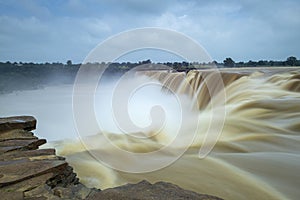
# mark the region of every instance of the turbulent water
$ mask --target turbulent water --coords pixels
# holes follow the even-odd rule
[[[133,121],[142,126],[147,126],[152,120],[148,117],[151,106],[159,104],[164,108],[166,122],[164,127],[153,136],[156,126],[151,127],[142,133],[148,137],[133,137],[129,134],[123,134],[114,123],[110,108],[107,104],[110,100],[112,85],[108,84],[96,96],[96,113],[99,122],[103,123],[103,131],[82,140],[89,144],[87,148],[79,141],[70,139],[50,143],[57,148],[60,155],[66,156],[68,161],[74,168],[83,183],[91,187],[105,188],[116,186],[130,182],[134,183],[144,179],[153,182],[161,180],[174,183],[186,189],[218,196],[227,199],[299,199],[300,174],[300,73],[296,68],[288,71],[262,70],[254,72],[248,71],[224,71],[220,74],[208,71],[191,71],[186,75],[182,73],[158,72],[141,72],[128,82],[136,82],[140,84],[144,81],[154,80],[163,86],[146,87],[129,102],[128,108],[132,110],[131,115]],[[115,145],[129,152],[144,153],[155,151],[168,144],[174,139],[174,133],[180,126],[187,136],[191,132],[195,132],[195,138],[184,154],[172,164],[161,169],[146,173],[128,173],[112,169],[102,162],[97,161],[85,148],[116,160],[124,166],[139,166],[150,161],[117,156],[116,150],[105,141],[106,137]],[[40,116],[45,122],[39,119],[39,123],[51,123],[53,127],[58,123],[58,127],[65,125],[72,128],[65,130],[55,130],[56,133],[64,131],[74,132],[73,123],[69,121],[71,108],[64,104],[65,111],[58,110],[63,106],[57,106],[54,100],[50,105],[47,98],[39,103],[45,107],[37,108]],[[215,129],[211,125],[219,125],[223,128],[211,153],[203,159],[199,159],[199,149],[204,145],[209,128],[212,135]],[[0,98],[1,105],[10,104],[9,99],[16,98],[25,101],[27,96],[40,94],[37,99],[49,92],[49,89],[42,91],[34,91],[15,94],[5,95]],[[182,150],[185,137],[182,135],[181,142],[172,147],[172,151],[167,151],[157,155],[156,160],[160,162],[173,156],[178,149]],[[53,125],[49,119],[43,116],[55,111],[46,107],[57,108],[57,119],[65,118],[63,122],[56,121]],[[16,110],[17,106],[8,106],[0,115],[17,114],[9,109]],[[181,96],[184,101],[178,110],[176,95]],[[56,135],[57,139],[67,138],[74,135],[65,136]],[[177,114],[186,118],[182,121],[178,121]],[[35,114],[35,111],[26,110],[26,114]],[[68,95],[64,100],[70,100]],[[156,116],[159,122],[161,116]],[[224,81],[219,82],[220,78]]]

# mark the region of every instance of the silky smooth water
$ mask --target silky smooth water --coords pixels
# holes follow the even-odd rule
[[[39,136],[51,140],[48,146],[55,147],[60,155],[65,156],[78,175],[81,181],[88,186],[102,189],[139,181],[145,179],[151,182],[166,181],[174,183],[186,189],[218,196],[227,199],[299,199],[300,174],[300,72],[295,70],[288,72],[272,73],[254,72],[243,74],[230,72],[222,76],[226,90],[218,89],[219,83],[215,84],[217,89],[213,96],[207,94],[207,88],[203,86],[199,72],[190,72],[187,77],[192,88],[186,89],[183,83],[182,74],[163,75],[162,72],[139,74],[127,83],[149,81],[149,77],[164,85],[174,89],[175,94],[171,94],[158,86],[143,87],[128,103],[126,99],[120,99],[120,103],[126,102],[132,121],[141,126],[146,126],[152,122],[149,114],[151,107],[158,104],[164,108],[166,121],[164,128],[159,130],[159,135],[142,139],[122,133],[114,123],[109,103],[111,99],[113,84],[109,83],[96,94],[95,101],[96,115],[99,122],[104,124],[103,131],[94,134],[86,139],[98,153],[115,156],[116,152],[105,142],[104,137],[108,137],[115,145],[130,152],[141,153],[150,152],[158,149],[173,139],[174,133],[180,125],[187,134],[195,129],[194,118],[199,118],[200,123],[196,130],[196,137],[182,157],[172,164],[159,170],[147,173],[128,173],[112,169],[104,163],[97,160],[89,153],[78,138],[72,118],[72,86],[51,87],[40,90],[19,92],[0,96],[1,116],[27,114],[36,116],[38,120],[38,128],[36,132]],[[212,117],[212,113],[218,113],[219,110],[226,110],[226,115],[225,119],[214,118],[215,123],[224,123],[221,134],[211,153],[203,159],[198,158],[199,149],[202,145]],[[121,161],[125,165],[137,165],[144,160],[129,160],[125,159]],[[178,107],[175,95],[182,95],[185,103]],[[177,116],[183,116],[189,119],[185,124],[179,124]],[[172,156],[172,151],[157,157],[158,161]],[[220,91],[226,94],[226,100],[219,101],[218,96]],[[154,125],[152,130],[148,130],[143,134],[150,135],[158,129]],[[182,109],[187,111],[188,115],[181,115]],[[215,77],[207,73],[206,77]],[[212,106],[211,101],[217,102]],[[178,142],[178,149],[182,148]]]

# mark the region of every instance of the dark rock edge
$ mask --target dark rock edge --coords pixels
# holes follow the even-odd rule
[[[139,200],[180,199],[203,199],[207,200],[211,199],[216,200],[221,198],[204,194],[201,194],[183,189],[178,186],[171,183],[159,182],[152,184],[144,180],[135,184],[128,184],[118,187],[103,190],[92,188],[88,188],[79,182],[79,180],[74,172],[72,167],[68,165],[64,158],[56,155],[55,149],[39,149],[39,146],[46,143],[46,140],[37,138],[31,131],[36,129],[36,119],[31,116],[16,116],[14,117],[0,118],[0,196],[2,200],[21,199],[29,199],[33,200],[42,199],[87,199],[91,200],[96,199],[118,199],[129,200],[134,199]]]

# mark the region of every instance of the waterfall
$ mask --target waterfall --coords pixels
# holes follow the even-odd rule
[[[238,72],[234,70],[192,70],[187,73],[181,72],[157,71],[138,71],[128,83],[135,82],[140,83],[152,81],[161,84],[159,89],[144,88],[140,96],[132,101],[132,107],[138,115],[134,118],[137,122],[145,125],[141,118],[149,111],[147,107],[142,106],[143,101],[147,106],[151,99],[155,100],[153,105],[160,101],[165,103],[165,116],[154,116],[158,120],[166,118],[165,126],[158,130],[154,125],[151,130],[146,130],[140,134],[116,134],[111,130],[107,130],[88,137],[84,142],[89,145],[84,146],[78,141],[66,141],[53,144],[58,149],[58,153],[65,156],[78,174],[82,182],[91,187],[106,188],[146,179],[152,182],[162,180],[177,184],[183,188],[203,193],[207,193],[227,199],[295,199],[299,198],[300,140],[300,74],[299,70],[279,72],[266,69],[258,72],[249,70],[244,72]],[[191,132],[195,132],[195,136],[183,155],[171,164],[163,168],[143,173],[130,173],[110,168],[106,163],[95,159],[90,153],[100,154],[105,158],[110,158],[115,161],[116,165],[139,167],[153,164],[154,161],[160,163],[171,158],[183,149],[185,142]],[[126,151],[143,155],[149,153],[157,151],[174,141],[174,134],[179,126],[182,133],[179,140],[172,147],[156,155],[155,159],[142,159],[118,154],[117,147]],[[207,157],[200,159],[198,154],[205,141],[209,143],[213,142],[208,134],[214,134],[216,124],[222,126],[221,132],[213,149]],[[181,106],[179,111],[171,98],[174,94],[181,97]],[[98,110],[103,113],[107,105],[104,100],[99,104],[106,104]],[[180,115],[184,119],[183,123],[175,117]],[[125,106],[126,99],[119,99]],[[108,139],[114,147],[107,144]],[[101,96],[103,100],[106,93],[104,92]],[[106,118],[111,117],[105,113]],[[224,110],[225,116],[221,117]]]

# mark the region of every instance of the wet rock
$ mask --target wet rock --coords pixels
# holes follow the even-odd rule
[[[0,132],[16,129],[21,129],[29,131],[36,129],[36,124],[37,122],[35,118],[31,116],[13,116],[15,117],[0,118]]]
[[[73,173],[73,168],[69,166],[65,166],[63,173],[56,173],[56,175],[51,178],[48,180],[47,180],[46,184],[52,188],[54,188],[58,186],[65,187],[66,187],[71,184],[77,184],[79,183],[79,179],[77,178],[75,173]],[[67,164],[66,161],[65,163]]]
[[[4,191],[0,190],[0,195],[2,200],[16,200],[23,199],[23,194],[22,192],[18,192]]]
[[[3,153],[15,150],[31,150],[38,149],[39,146],[46,143],[46,140],[44,139],[29,139],[27,140],[9,140],[1,141],[0,144],[0,153]]]
[[[55,189],[53,189],[55,195],[59,197],[64,199],[71,196],[74,199],[83,199],[87,197],[91,192],[91,189],[90,189],[86,187],[80,183],[78,184],[71,186],[73,187],[68,188],[57,186],[59,187],[55,187]],[[92,190],[97,193],[98,191],[99,193],[99,190],[93,189]]]
[[[129,184],[115,188],[107,189],[97,193],[93,193],[86,199],[91,200],[99,200],[103,199],[118,200],[120,199],[125,200],[130,200],[134,199],[143,200],[183,200],[187,199],[192,200],[220,200],[220,198],[213,196],[203,194],[199,194],[191,191],[185,190],[173,184],[164,182],[159,182],[152,184],[144,180],[136,184]]]
[[[0,164],[0,187],[6,186],[15,183],[28,179],[48,173],[58,174],[56,173],[58,173],[65,168],[66,168],[67,164],[65,161],[57,160],[47,160],[49,159],[35,161],[31,161],[29,157],[24,159],[9,161],[1,161]]]
[[[1,133],[0,136],[0,141],[13,140],[32,139],[38,139],[38,138],[34,136],[32,132],[27,131],[20,129],[16,129],[14,130],[6,131]]]
[[[46,180],[50,179],[53,175],[52,173],[49,173],[34,177],[33,177],[29,179],[18,182],[14,184],[11,184],[5,187],[0,188],[0,190],[8,191],[11,192],[23,192],[33,190],[33,189],[38,187],[42,185],[45,186],[45,180]]]
[[[4,154],[0,154],[0,161],[11,160],[20,159],[28,157],[35,158],[35,157],[48,156],[55,155],[55,149],[38,149],[34,150],[30,150],[18,151],[13,151],[7,152]]]
[[[77,199],[83,199],[90,194],[91,191],[98,191],[86,187],[79,183],[78,179],[72,168],[68,164],[63,157],[57,156],[54,149],[39,149],[39,146],[46,143],[46,140],[36,138],[29,130],[35,129],[36,121],[33,117],[11,117],[9,118],[0,118],[0,191],[1,199]]]

